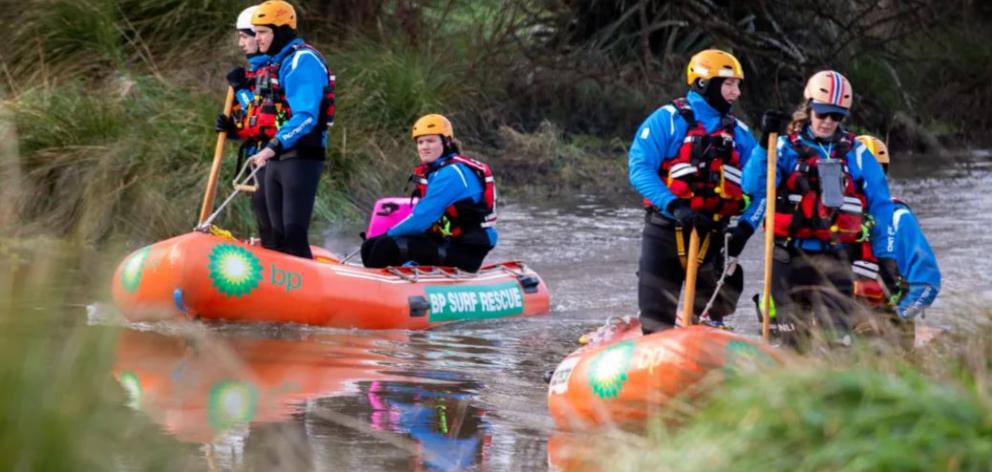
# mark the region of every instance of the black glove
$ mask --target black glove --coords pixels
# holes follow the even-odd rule
[[[781,133],[787,116],[781,111],[776,109],[772,109],[764,112],[761,118],[761,126],[762,136],[758,144],[763,148],[767,149],[769,135],[772,133]]]
[[[678,226],[686,230],[690,230],[695,228],[698,234],[702,235],[713,230],[716,224],[710,216],[692,210],[687,200],[677,199],[668,205],[668,210],[673,216]]]
[[[244,67],[238,66],[232,69],[226,76],[226,79],[230,86],[236,90],[246,88],[249,86]]]
[[[879,266],[879,274],[886,289],[889,296],[899,295],[902,290],[903,279],[899,271],[898,265],[895,259],[889,258],[879,258],[878,264]]]
[[[220,112],[217,117],[215,124],[215,131],[220,132],[224,132],[231,136],[235,136],[237,131],[236,125],[231,117]]]
[[[749,239],[754,234],[754,229],[748,224],[743,222],[739,222],[731,233],[731,237],[727,244],[727,253],[729,257],[734,258],[739,256]]]

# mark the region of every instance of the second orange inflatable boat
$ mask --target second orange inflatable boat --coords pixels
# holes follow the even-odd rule
[[[551,416],[559,428],[567,430],[580,430],[608,424],[618,424],[643,420],[660,411],[668,402],[677,397],[689,398],[698,393],[701,380],[713,373],[732,373],[749,364],[772,363],[782,355],[762,341],[703,326],[692,326],[687,328],[671,329],[648,335],[621,333],[615,339],[577,349],[560,363],[551,378],[548,394],[548,404]]]
[[[254,322],[289,322],[341,328],[379,329],[423,329],[454,321],[512,317],[546,313],[549,309],[549,294],[546,286],[537,274],[521,263],[508,262],[485,266],[477,273],[468,273],[450,268],[424,267],[405,267],[374,269],[342,263],[325,251],[315,253],[316,260],[302,259],[223,237],[199,232],[192,232],[145,247],[129,255],[116,270],[112,285],[115,304],[130,321],[159,321],[175,317]]]

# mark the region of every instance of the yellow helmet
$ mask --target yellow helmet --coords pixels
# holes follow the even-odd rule
[[[723,78],[731,78],[744,79],[743,71],[740,62],[731,54],[721,50],[713,49],[708,49],[695,54],[690,60],[687,67],[687,84],[692,86],[697,79],[702,79],[707,80],[718,77]]]
[[[857,136],[856,140],[860,142],[867,147],[869,151],[873,154],[878,162],[885,165],[889,164],[890,160],[886,144],[878,138],[867,135]]]
[[[297,18],[295,10],[292,5],[287,2],[279,0],[269,0],[258,5],[251,19],[251,24],[256,26],[273,25],[277,27],[287,25],[293,30],[297,30]]]
[[[453,128],[449,120],[445,117],[439,114],[428,114],[418,119],[412,127],[411,138],[415,139],[421,136],[430,135],[441,135],[450,138],[454,138]]]
[[[849,81],[841,73],[831,70],[817,72],[809,79],[804,90],[804,98],[810,101],[813,109],[818,113],[837,113],[847,116],[853,101],[853,89]]]

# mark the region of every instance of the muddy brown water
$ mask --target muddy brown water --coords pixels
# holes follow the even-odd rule
[[[543,276],[551,290],[553,312],[543,317],[463,323],[425,332],[332,330],[294,326],[197,325],[192,328],[162,325],[130,325],[119,320],[105,300],[89,306],[92,324],[123,326],[114,374],[132,395],[132,406],[161,424],[164,430],[183,441],[199,444],[203,458],[221,470],[280,468],[323,470],[542,470],[547,468],[546,444],[553,427],[546,408],[546,386],[541,376],[576,347],[576,338],[611,316],[636,315],[636,272],[643,212],[633,195],[576,195],[568,198],[507,202],[500,215],[501,243],[488,260],[518,259],[526,262]],[[992,194],[992,159],[982,154],[965,162],[938,165],[921,156],[903,157],[892,180],[893,193],[911,204],[937,253],[944,276],[943,292],[923,323],[944,328],[968,322],[968,313],[992,300]],[[746,286],[737,314],[728,320],[741,333],[757,335],[759,327],[749,297],[761,288],[761,233],[756,234],[741,257]],[[324,241],[326,246],[341,253],[351,252],[358,240],[336,234]]]

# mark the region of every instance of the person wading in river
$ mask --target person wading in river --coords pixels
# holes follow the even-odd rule
[[[855,298],[866,305],[887,315],[885,318],[893,323],[901,335],[900,344],[908,349],[914,345],[915,321],[935,300],[941,288],[941,274],[936,257],[909,205],[897,198],[893,198],[895,208],[892,223],[895,234],[895,259],[902,277],[897,284],[900,290],[896,293],[887,293],[879,276],[878,259],[874,256],[870,242],[866,241],[861,244],[853,266],[855,276],[854,291]],[[886,144],[874,136],[863,135],[855,138],[870,150],[887,175],[890,163],[889,153]]]
[[[776,239],[773,258],[772,300],[775,307],[772,323],[776,333],[788,344],[803,347],[814,321],[831,340],[845,344],[850,342],[853,285],[852,252],[861,237],[866,213],[874,220],[871,230],[872,249],[879,260],[880,276],[891,293],[896,293],[899,271],[894,256],[894,239],[890,230],[894,208],[884,172],[867,147],[855,140],[855,136],[840,126],[849,113],[853,100],[853,90],[848,80],[837,71],[816,72],[807,82],[802,102],[788,127],[788,134],[777,138],[777,187],[774,234]],[[766,193],[767,143],[761,142],[745,167],[743,181],[744,191],[753,196],[763,212]],[[783,120],[781,112],[770,110],[762,118],[763,132],[778,131]]]
[[[728,52],[712,49],[696,53],[688,63],[686,80],[689,87],[687,95],[661,107],[649,116],[638,129],[629,152],[629,181],[643,197],[646,211],[638,273],[638,301],[642,331],[649,333],[674,327],[679,296],[686,274],[687,243],[694,228],[701,240],[694,316],[698,315],[715,290],[717,280],[723,271],[725,257],[737,257],[760,220],[755,208],[749,207],[740,185],[741,170],[757,144],[749,129],[732,114],[731,107],[741,95],[740,86],[744,76],[739,60]],[[707,315],[712,325],[723,328],[723,318],[733,313],[743,285],[743,271],[738,267],[723,287],[711,311]],[[729,228],[730,218],[741,215],[736,228]],[[724,254],[724,233],[730,237]]]
[[[385,267],[408,263],[451,266],[474,272],[480,268],[484,258],[497,244],[498,234],[493,225],[496,219],[496,197],[495,180],[488,164],[461,155],[460,144],[455,140],[452,125],[446,117],[438,114],[430,114],[422,117],[414,123],[411,134],[417,148],[420,164],[415,168],[413,178],[417,186],[415,196],[421,198],[410,215],[383,235],[365,240],[361,249],[363,264],[367,267]]]
[[[266,166],[263,187],[276,250],[300,257],[313,258],[307,237],[320,175],[325,162],[328,128],[334,117],[334,77],[320,53],[297,37],[297,18],[294,8],[285,1],[266,1],[258,6],[253,15],[252,22],[260,51],[270,56],[270,61],[256,72],[256,98],[259,102],[257,115],[258,127],[272,130],[273,134],[262,149],[251,157],[257,166]]]
[[[235,93],[236,103],[230,115],[218,114],[215,126],[216,131],[227,133],[229,138],[242,141],[238,151],[238,166],[239,170],[243,160],[259,151],[271,136],[271,129],[266,137],[266,130],[256,125],[258,109],[255,105],[255,71],[268,62],[269,57],[259,52],[251,19],[257,7],[253,6],[244,9],[237,17],[236,27],[238,46],[246,55],[247,67],[241,66],[234,67],[225,77]],[[264,193],[264,167],[255,172],[255,179],[258,184],[251,198],[262,246],[269,249],[275,249],[275,242]]]

